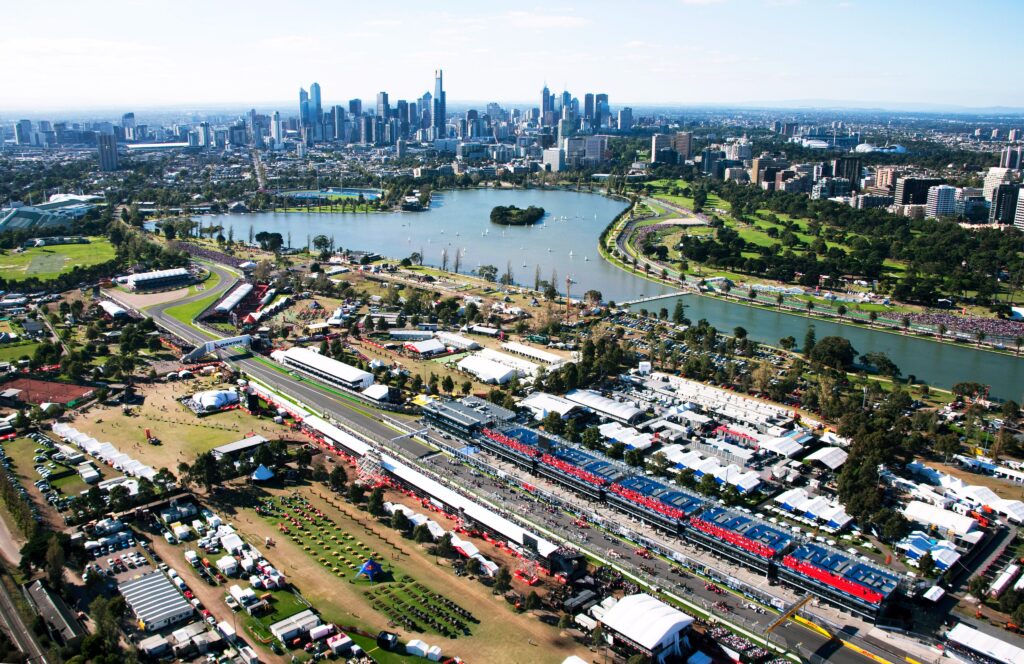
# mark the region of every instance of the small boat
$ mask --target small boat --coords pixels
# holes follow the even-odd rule
[[[570,250],[569,255],[570,258],[573,257],[574,253],[573,250]]]
[[[550,247],[546,250],[550,253],[552,252],[552,250]]]
[[[584,262],[589,262],[589,256],[586,256],[584,260],[586,261]]]
[[[527,267],[527,263],[525,261],[522,263],[522,267],[525,268]]]

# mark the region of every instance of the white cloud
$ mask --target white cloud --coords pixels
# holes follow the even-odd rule
[[[502,18],[513,28],[534,29],[577,28],[589,24],[588,20],[584,18],[565,13],[561,14],[521,11],[509,11]]]

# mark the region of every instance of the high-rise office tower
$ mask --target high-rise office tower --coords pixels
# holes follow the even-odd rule
[[[447,133],[446,128],[447,115],[446,110],[446,94],[443,88],[443,72],[439,68],[435,73],[435,83],[433,99],[432,122],[435,138],[441,138],[445,137]]]
[[[925,214],[926,218],[936,218],[952,216],[955,212],[957,187],[943,184],[941,185],[930,187],[927,194]]]
[[[682,131],[678,131],[672,139],[673,147],[678,154],[680,160],[687,160],[693,158],[693,136],[692,132]]]
[[[272,149],[280,149],[282,142],[282,130],[280,113],[276,110],[272,115],[271,125],[270,130],[272,142]]]
[[[318,124],[322,122],[323,116],[321,102],[321,89],[318,83],[314,82],[310,87],[309,98],[309,109],[310,113],[309,124]]]
[[[985,199],[990,202],[993,200],[993,193],[996,187],[1000,184],[1010,182],[1012,178],[1009,168],[990,167],[985,177],[983,187],[983,195]]]
[[[832,161],[832,173],[834,177],[840,178],[844,178],[850,181],[854,190],[859,190],[860,186],[861,172],[861,161],[859,157],[845,156]]]
[[[1019,199],[1020,183],[1003,183],[996,187],[993,194],[993,198],[989,211],[989,223],[1012,224],[1015,218]]]
[[[31,144],[32,136],[32,121],[25,119],[18,121],[15,125],[14,129],[16,144],[19,145],[27,145]]]
[[[610,113],[609,98],[607,94],[603,93],[599,93],[595,95],[595,116],[597,127],[607,127],[610,121]]]
[[[925,204],[927,199],[928,191],[931,187],[940,185],[945,182],[939,178],[913,177],[901,177],[897,179],[894,195],[894,203],[898,205],[912,205]]]
[[[651,146],[650,163],[654,163],[658,162],[659,153],[664,149],[668,149],[672,147],[672,137],[666,134],[653,134],[651,141]]]
[[[617,124],[620,131],[628,131],[632,129],[633,123],[632,107],[622,107],[618,113],[618,120]]]
[[[1007,140],[1011,141],[1011,142],[1020,140],[1021,136],[1021,130],[1016,128],[1009,130]]]
[[[1000,158],[1000,168],[1021,169],[1024,165],[1024,146],[1008,146],[1002,150]]]
[[[584,104],[583,117],[588,120],[593,120],[595,108],[594,105],[594,97],[593,93],[586,93],[584,97]]]
[[[300,88],[299,97],[299,116],[300,124],[304,125],[308,124],[309,120],[310,111],[309,94],[304,88]]]
[[[347,115],[344,107],[340,105],[335,105],[332,111],[333,133],[334,139],[339,141],[348,142],[348,128]]]
[[[389,101],[387,92],[382,91],[377,93],[376,102],[376,115],[383,119],[386,119],[390,113]]]
[[[362,115],[362,103],[361,99],[350,99],[348,103],[348,110],[349,114],[357,118]]]
[[[101,133],[97,135],[97,146],[99,163],[101,171],[115,171],[118,167],[118,158],[116,137],[111,133]]]
[[[420,128],[425,129],[430,129],[433,125],[432,119],[433,109],[433,97],[429,91],[421,97],[419,102],[420,114]]]
[[[395,109],[395,115],[399,122],[400,133],[403,137],[408,133],[409,129],[408,111],[409,103],[405,100],[398,100]]]
[[[549,88],[545,85],[542,90],[541,118],[543,118],[545,114],[554,110],[554,103],[552,95],[550,93]]]
[[[894,186],[898,170],[894,167],[881,167],[876,170],[876,176],[875,187],[878,188],[890,189]]]
[[[123,114],[121,123],[123,128],[136,128],[136,120],[134,112],[128,112]]]

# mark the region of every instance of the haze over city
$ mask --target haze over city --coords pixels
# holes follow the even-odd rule
[[[386,89],[410,97],[424,92],[424,73],[441,66],[449,76],[452,100],[522,101],[534,99],[544,81],[554,89],[606,89],[622,102],[638,105],[697,104],[839,105],[926,109],[957,107],[1024,107],[1024,87],[1007,83],[1005,63],[1021,62],[1024,48],[1015,30],[1024,18],[1024,6],[1011,0],[971,3],[969,11],[953,0],[927,3],[850,0],[815,2],[795,0],[686,0],[567,3],[515,3],[505,7],[458,0],[433,7],[404,0],[377,7],[331,2],[138,2],[114,0],[100,4],[60,0],[45,3],[48,20],[45,31],[13,29],[0,43],[0,62],[26,64],[0,68],[0,112],[231,105],[258,105],[292,99],[299,81],[318,80],[333,102]],[[38,6],[18,2],[4,9],[4,23],[11,28],[38,22]],[[984,30],[962,29],[961,19]]]

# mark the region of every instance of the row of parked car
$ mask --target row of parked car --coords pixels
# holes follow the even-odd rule
[[[31,512],[33,519],[37,522],[42,522],[42,516],[36,504],[32,500],[26,488],[22,485],[18,476],[13,467],[13,462],[7,455],[3,447],[0,447],[0,464],[2,464],[10,484],[18,491],[21,496],[31,507]],[[36,436],[49,440],[39,434],[29,434],[34,440]]]

